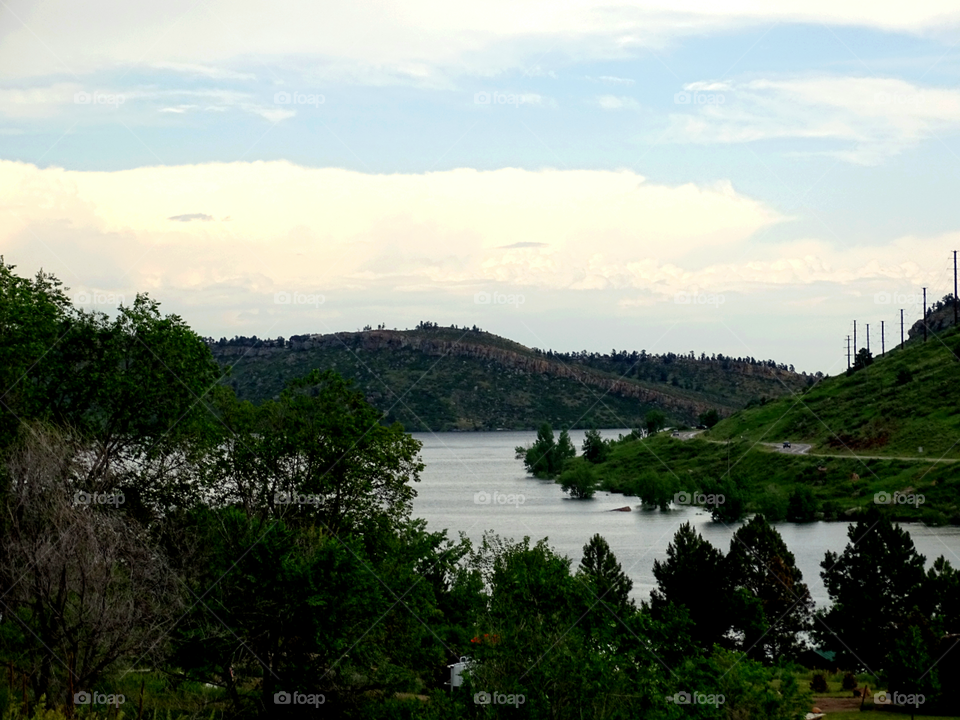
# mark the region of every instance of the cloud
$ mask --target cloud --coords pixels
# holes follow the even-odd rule
[[[617,76],[601,76],[596,80],[604,84],[611,85],[632,85],[636,83],[633,79],[616,77]]]
[[[601,61],[635,56],[641,49],[665,47],[679,39],[779,23],[803,23],[876,28],[887,32],[930,33],[957,26],[958,7],[947,0],[928,0],[911,3],[840,3],[823,0],[787,0],[775,3],[746,0],[718,4],[704,0],[560,0],[531,0],[520,12],[510,0],[493,0],[482,5],[439,4],[422,0],[359,0],[333,10],[308,0],[284,0],[268,6],[249,0],[212,0],[199,6],[190,0],[174,0],[158,5],[140,4],[132,11],[117,12],[116,0],[90,0],[81,14],[69,0],[53,0],[47,3],[22,3],[11,18],[0,48],[0,75],[6,79],[71,74],[75,76],[118,67],[140,66],[216,79],[246,81],[255,67],[262,77],[264,66],[314,68],[343,77],[369,77],[372,82],[402,82],[441,84],[447,79],[467,74],[488,75],[515,69],[530,70],[531,60],[552,52],[559,57]]]
[[[752,80],[748,82],[704,82],[688,84],[677,96],[678,107],[688,107],[690,112],[673,115],[666,141],[707,144],[744,143],[781,138],[842,142],[847,146],[839,150],[818,150],[812,146],[811,153],[830,155],[851,163],[874,165],[931,137],[960,128],[960,91],[918,86],[902,80],[889,78],[837,77],[821,77]]]
[[[213,220],[213,216],[201,213],[194,213],[190,214],[184,214],[171,216],[167,219],[174,221],[185,222],[195,221],[193,220],[209,221]]]
[[[629,97],[623,96],[604,95],[596,98],[595,102],[601,109],[608,110],[615,110],[628,109],[635,110],[640,108],[639,103],[634,99]]]
[[[518,242],[509,245],[499,246],[501,250],[502,249],[515,249],[522,248],[545,247],[549,245],[547,243],[537,242]]]

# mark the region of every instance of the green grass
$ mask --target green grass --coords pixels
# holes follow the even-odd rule
[[[790,441],[812,443],[811,453],[960,459],[960,361],[957,356],[960,346],[960,332],[952,328],[925,342],[915,340],[876,359],[873,364],[848,376],[844,374],[826,379],[805,392],[746,409],[720,422],[705,437],[722,440],[744,437],[755,441],[772,442]],[[912,380],[903,384],[897,381],[901,368],[912,372]]]
[[[739,485],[746,498],[748,512],[762,511],[772,520],[784,519],[789,496],[799,487],[809,488],[820,505],[824,520],[841,520],[872,504],[876,493],[908,492],[923,495],[925,502],[918,507],[911,505],[885,506],[895,519],[933,524],[960,523],[960,463],[929,463],[911,460],[838,458],[828,459],[779,453],[751,441],[733,441],[723,444],[695,439],[682,441],[663,433],[650,438],[613,444],[607,461],[594,468],[603,489],[635,495],[635,485],[640,477],[654,475],[673,485],[675,491],[702,491],[710,481],[730,477]],[[859,475],[859,480],[851,481],[852,473]]]

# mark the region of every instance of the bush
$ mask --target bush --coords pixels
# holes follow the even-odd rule
[[[912,372],[906,367],[902,367],[897,371],[896,381],[897,385],[903,385],[911,382],[913,378]]]
[[[809,522],[814,520],[818,511],[818,503],[811,489],[805,486],[798,486],[790,496],[787,512],[787,520],[791,522]]]
[[[824,693],[828,691],[828,687],[826,679],[822,672],[814,675],[810,684],[810,687],[813,692]]]
[[[578,462],[570,469],[562,473],[560,480],[562,490],[569,493],[573,498],[582,499],[588,499],[593,496],[597,488],[597,481],[592,466],[585,462]]]
[[[846,690],[852,690],[858,686],[858,681],[856,677],[853,673],[849,672],[844,675],[842,682],[842,688]]]

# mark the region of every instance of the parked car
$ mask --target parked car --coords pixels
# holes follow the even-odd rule
[[[784,449],[791,448],[791,443],[788,441],[784,441],[782,446]]]

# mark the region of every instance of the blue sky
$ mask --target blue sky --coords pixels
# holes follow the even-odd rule
[[[900,313],[882,293],[912,296],[925,284],[932,299],[952,290],[951,251],[960,247],[955,198],[960,190],[960,12],[945,3],[915,3],[908,7],[819,3],[732,3],[722,11],[709,3],[510,3],[455,7],[425,2],[324,5],[288,1],[276,4],[176,1],[154,9],[119,3],[10,3],[0,15],[0,205],[6,213],[0,252],[26,272],[42,267],[58,274],[81,300],[105,308],[146,290],[205,334],[270,336],[355,329],[368,323],[407,328],[422,319],[483,327],[531,345],[567,350],[620,348],[772,357],[809,371],[845,368],[844,339],[853,321],[892,324]]]

